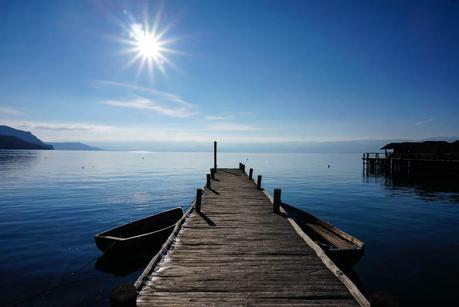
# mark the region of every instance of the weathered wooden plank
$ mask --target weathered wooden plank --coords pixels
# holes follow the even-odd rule
[[[296,277],[318,275],[323,276],[323,278],[334,280],[333,276],[329,271],[325,270],[318,266],[304,268],[300,270],[289,270],[287,266],[280,267],[260,268],[260,266],[245,267],[241,266],[232,270],[232,274],[228,277],[226,270],[215,270],[215,268],[207,267],[199,267],[175,266],[162,269],[151,274],[150,277],[158,277],[179,276],[192,275],[191,278],[200,279],[211,277],[214,278],[220,277],[238,279],[242,276],[265,275],[267,279],[276,278],[276,276],[286,274],[287,276]]]
[[[138,300],[138,306],[151,306],[152,303],[156,306],[241,306],[326,306],[356,306],[354,300],[340,298],[326,299],[312,298],[306,299],[302,297],[284,298],[265,296],[257,294],[237,293],[232,294],[211,292],[174,293],[172,298],[170,292],[155,292],[154,294],[142,297],[142,300]]]
[[[138,306],[245,306],[249,305],[268,306],[358,306],[357,302],[347,288],[317,255],[316,251],[296,233],[284,215],[273,213],[273,208],[269,198],[239,169],[218,169],[211,183],[212,190],[204,189],[201,202],[201,212],[191,211],[174,240],[169,243],[170,248],[167,255],[156,259],[149,269],[137,283],[139,291],[137,302]]]

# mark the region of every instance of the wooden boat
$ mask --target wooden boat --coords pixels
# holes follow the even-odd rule
[[[180,208],[175,208],[146,218],[129,223],[95,235],[95,240],[97,247],[107,255],[117,256],[132,255],[147,250],[152,250],[163,244],[173,230],[177,221],[183,216],[183,210]]]
[[[295,221],[309,237],[313,240],[322,248],[332,261],[339,265],[351,266],[357,263],[363,254],[364,252],[364,243],[358,239],[337,228],[331,224],[301,210],[284,203],[282,203],[282,206],[287,213],[287,215]]]

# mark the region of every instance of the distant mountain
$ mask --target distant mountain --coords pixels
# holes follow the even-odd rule
[[[96,147],[90,146],[86,144],[78,142],[48,142],[46,143],[53,146],[55,150],[73,150],[92,151],[100,151],[101,149]]]
[[[16,137],[7,135],[0,135],[0,149],[37,149],[41,150],[45,149],[46,150],[51,149],[53,148],[46,147],[46,148],[36,144],[27,142],[20,139]]]
[[[458,140],[459,140],[459,137],[448,137],[438,136],[436,137],[432,137],[423,139],[422,141],[441,141],[454,142]]]
[[[29,132],[9,127],[10,126],[0,125],[0,136],[2,136],[2,143],[0,143],[0,149],[45,149],[68,150],[80,150],[91,151],[102,150],[79,142],[49,142],[45,143]],[[8,137],[14,137],[12,138],[6,138]]]
[[[8,149],[49,149],[49,150],[53,149],[53,145],[48,145],[43,142],[31,133],[26,131],[21,130],[2,125],[0,125],[0,136],[2,136],[2,139],[5,144],[4,146],[17,146],[20,148],[13,148],[9,147]],[[34,146],[31,148],[30,144],[39,146],[38,147]],[[7,137],[13,137],[17,139],[15,140]],[[1,144],[0,148],[3,148]],[[28,148],[24,148],[25,145]]]

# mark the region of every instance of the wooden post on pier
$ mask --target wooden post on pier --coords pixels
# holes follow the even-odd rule
[[[218,142],[214,141],[214,167],[216,173],[217,170],[217,143]]]
[[[241,163],[239,163],[239,169],[243,172],[245,172],[245,165]]]
[[[197,189],[195,204],[195,208],[197,212],[201,212],[201,207],[202,195],[203,191],[202,188],[201,188]]]
[[[253,178],[253,168],[250,168],[249,173],[249,179],[252,180]]]
[[[258,175],[257,182],[257,189],[260,190],[261,190],[261,187],[262,175]]]
[[[278,214],[280,213],[281,197],[281,189],[274,189],[274,193],[273,208],[273,212]]]
[[[212,179],[215,179],[215,169],[213,168],[210,169],[210,174]]]
[[[211,189],[211,176],[212,175],[208,174],[206,176],[206,187],[209,189]]]

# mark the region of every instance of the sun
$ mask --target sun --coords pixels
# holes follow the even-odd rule
[[[132,25],[132,31],[130,35],[132,37],[135,51],[140,55],[145,58],[150,58],[156,61],[163,56],[162,53],[161,47],[164,43],[160,39],[156,33],[144,30],[139,24]]]
[[[151,78],[155,70],[158,70],[164,74],[166,65],[173,65],[167,56],[175,51],[169,47],[175,41],[170,39],[165,39],[166,30],[158,31],[158,27],[157,23],[150,27],[147,24],[133,23],[126,27],[128,30],[128,38],[123,40],[129,47],[123,51],[132,56],[127,66],[138,63],[137,76],[146,69],[147,69]]]
[[[159,58],[161,54],[160,51],[160,41],[154,36],[156,35],[148,34],[144,34],[136,39],[138,51],[145,57],[150,57],[155,59]]]

